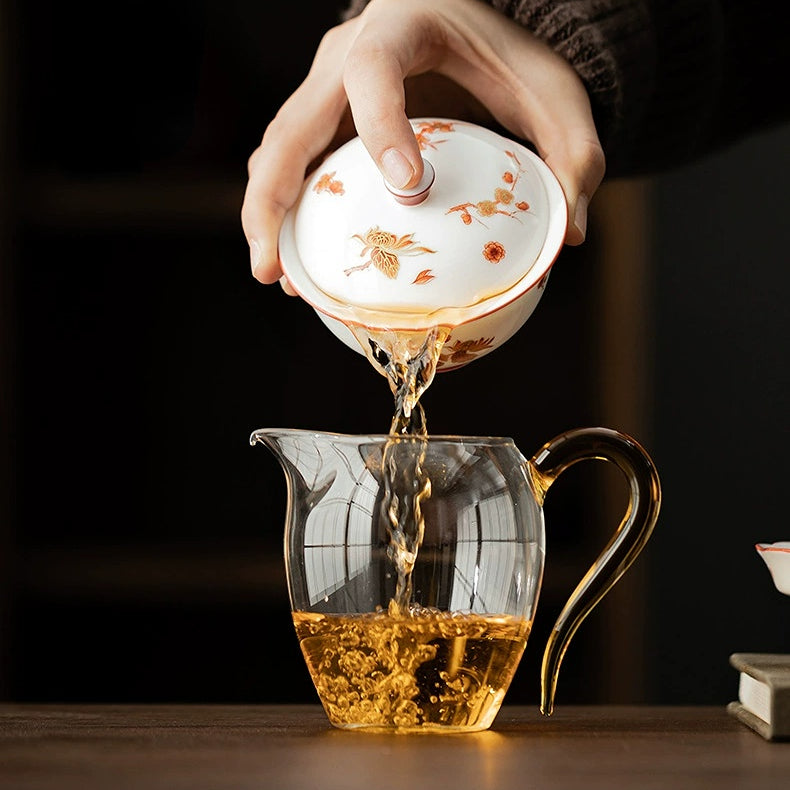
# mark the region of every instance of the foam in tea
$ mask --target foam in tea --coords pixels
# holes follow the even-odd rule
[[[524,651],[530,626],[524,619],[509,616],[459,614],[416,608],[394,613],[386,611],[355,615],[340,615],[294,612],[296,631],[315,687],[332,725],[344,728],[455,729],[467,731],[488,729],[494,719]]]

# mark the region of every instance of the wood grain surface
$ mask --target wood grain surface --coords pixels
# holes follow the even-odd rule
[[[444,787],[460,790],[467,788],[549,788],[563,790],[699,788],[769,790],[790,787],[790,744],[768,743],[717,707],[561,707],[547,720],[532,708],[504,707],[488,732],[454,735],[414,735],[376,734],[332,729],[319,706],[125,705],[22,705],[0,704],[0,787],[10,790],[164,789],[297,788],[360,789]]]

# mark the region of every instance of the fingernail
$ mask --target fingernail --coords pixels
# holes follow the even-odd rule
[[[392,186],[399,188],[405,188],[414,176],[414,169],[403,154],[397,149],[392,148],[386,150],[382,156],[381,160],[381,164],[387,180]]]
[[[586,237],[587,218],[589,200],[585,194],[581,193],[577,199],[574,215],[574,224],[581,234],[583,239]]]
[[[262,252],[259,243],[254,239],[250,241],[250,252],[251,270],[254,278],[256,275],[256,271],[261,261]]]

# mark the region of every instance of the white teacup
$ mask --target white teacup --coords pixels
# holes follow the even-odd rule
[[[783,594],[790,595],[790,540],[772,543],[756,543],[756,549],[768,567],[776,587]]]

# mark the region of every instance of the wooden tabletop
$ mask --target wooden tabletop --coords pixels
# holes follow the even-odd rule
[[[533,708],[504,706],[489,732],[455,735],[390,735],[343,731],[330,727],[320,706],[110,705],[22,705],[0,704],[0,787],[10,790],[79,790],[142,788],[149,790],[255,789],[408,790],[445,787],[454,790],[497,788],[550,788],[554,790],[627,790],[683,790],[690,788],[769,790],[790,788],[790,742],[767,742],[718,707],[559,707],[552,718],[544,718]]]

